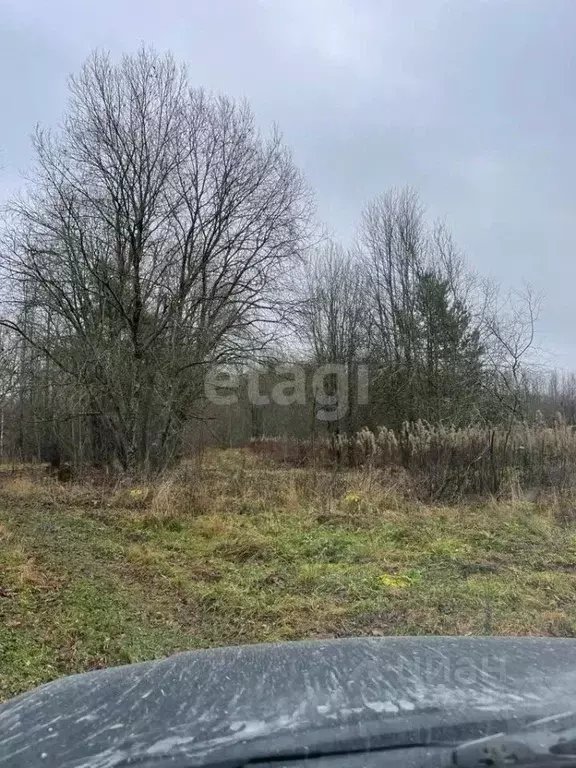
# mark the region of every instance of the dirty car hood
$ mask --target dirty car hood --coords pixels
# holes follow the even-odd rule
[[[477,717],[516,717],[524,713],[538,715],[576,709],[576,640],[525,638],[437,638],[394,637],[350,639],[236,647],[184,653],[165,659],[67,677],[22,695],[0,707],[0,765],[52,768],[111,768],[126,759],[189,756],[190,765],[202,765],[207,759],[277,736],[303,741],[312,730],[375,722],[392,729],[403,719],[427,722]]]

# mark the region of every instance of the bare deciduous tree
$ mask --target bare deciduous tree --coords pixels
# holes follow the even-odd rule
[[[513,421],[522,415],[524,388],[522,378],[525,371],[531,363],[530,356],[533,352],[536,322],[540,311],[541,298],[527,283],[522,290],[512,290],[503,296],[497,288],[491,287],[484,316],[483,331],[491,390],[503,413],[498,414],[499,419],[506,413],[506,418]]]
[[[299,253],[306,237],[310,203],[307,188],[277,133],[265,140],[258,135],[249,107],[189,87],[185,71],[167,57],[144,49],[114,65],[107,55],[95,53],[70,84],[70,105],[61,130],[55,134],[38,129],[34,140],[37,162],[29,192],[11,205],[12,225],[4,241],[4,278],[10,282],[10,305],[1,322],[43,355],[44,365],[58,372],[61,382],[75,385],[81,410],[90,416],[95,458],[115,458],[128,470],[162,466],[178,453],[181,428],[203,389],[203,374],[208,364],[246,356],[263,345],[262,324],[271,318],[275,281]]]
[[[315,365],[341,365],[341,376],[345,377],[345,391],[339,394],[346,402],[336,402],[337,381],[333,382],[334,409],[338,417],[330,424],[334,429],[349,432],[362,426],[357,423],[358,389],[358,364],[364,359],[368,344],[367,302],[365,274],[354,252],[347,251],[332,242],[323,248],[316,250],[306,265],[299,305],[295,318],[298,331],[311,354]]]

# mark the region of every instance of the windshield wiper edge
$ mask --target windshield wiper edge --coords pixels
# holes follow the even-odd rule
[[[453,764],[459,768],[486,768],[491,766],[529,765],[535,763],[539,766],[565,764],[576,765],[576,712],[571,711],[537,720],[511,733],[502,733],[463,743],[453,751]]]

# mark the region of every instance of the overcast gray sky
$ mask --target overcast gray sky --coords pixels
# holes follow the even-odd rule
[[[20,185],[20,175],[31,159],[29,136],[34,124],[56,125],[65,107],[67,79],[95,46],[117,53],[134,51],[142,40],[187,62],[193,83],[249,100],[263,129],[276,121],[316,194],[320,216],[343,241],[351,239],[362,206],[374,195],[394,185],[410,184],[419,190],[432,215],[445,217],[463,250],[475,267],[508,285],[519,284],[523,278],[545,293],[540,324],[540,341],[554,353],[551,364],[576,370],[576,141],[576,0],[166,0],[49,0],[0,0],[0,200]]]

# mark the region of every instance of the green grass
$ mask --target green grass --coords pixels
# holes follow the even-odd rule
[[[0,482],[0,700],[65,674],[163,656],[180,650],[218,645],[361,634],[511,634],[576,635],[576,524],[566,505],[489,502],[458,507],[431,508],[396,497],[369,475],[272,468],[236,451],[211,455],[201,474],[189,471],[175,475],[154,492],[128,488],[113,492],[87,486],[59,486],[48,481],[8,475]]]

